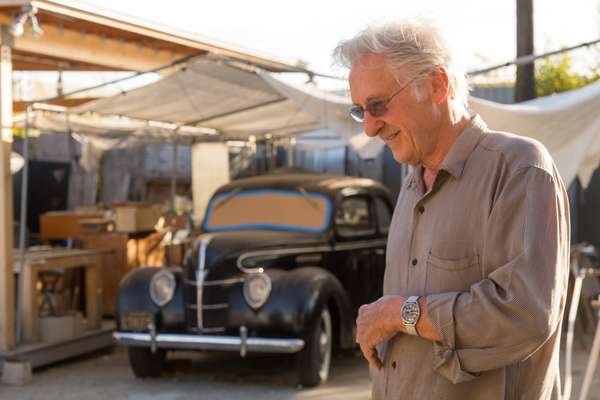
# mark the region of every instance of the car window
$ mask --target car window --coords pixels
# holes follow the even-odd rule
[[[368,199],[365,197],[355,196],[343,199],[336,212],[335,221],[336,231],[343,236],[353,236],[370,234],[374,233],[374,228],[372,219],[370,213]]]
[[[328,227],[331,214],[331,204],[329,198],[319,193],[310,193],[303,191],[297,191],[262,189],[226,192],[214,196],[208,206],[204,226],[206,231],[221,231],[251,229],[273,229],[300,232],[324,232]]]
[[[375,205],[379,230],[379,231],[383,233],[387,233],[389,229],[391,218],[391,213],[387,203],[383,199],[379,197],[375,197]]]

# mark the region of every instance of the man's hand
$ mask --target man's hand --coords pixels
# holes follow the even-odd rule
[[[372,303],[364,305],[359,308],[357,320],[357,341],[365,358],[366,358],[371,366],[380,369],[382,364],[377,355],[375,346],[380,343],[386,341],[398,333],[402,331],[402,327],[400,311],[405,299],[400,296],[385,296]]]

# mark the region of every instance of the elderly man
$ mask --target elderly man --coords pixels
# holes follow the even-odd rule
[[[357,341],[371,367],[374,399],[558,399],[560,391],[559,364],[560,329],[567,287],[570,232],[568,202],[563,183],[549,153],[539,142],[512,134],[490,130],[479,116],[469,116],[466,105],[468,93],[464,76],[457,71],[445,41],[433,26],[424,23],[404,21],[370,28],[338,46],[335,53],[337,59],[350,68],[349,81],[353,103],[350,113],[355,120],[364,124],[365,133],[371,137],[378,137],[390,148],[396,161],[414,166],[411,174],[404,182],[394,213],[389,233],[383,298],[361,307],[357,320]]]

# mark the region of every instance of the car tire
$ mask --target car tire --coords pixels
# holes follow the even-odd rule
[[[296,364],[299,384],[305,387],[313,387],[328,380],[331,361],[332,351],[333,329],[331,315],[327,306],[323,306],[320,315],[315,324],[311,327],[309,335],[302,350],[296,354]]]
[[[163,349],[157,349],[154,354],[149,348],[141,347],[128,347],[128,356],[130,365],[136,377],[143,378],[150,378],[159,377],[165,365],[166,355],[166,351]]]

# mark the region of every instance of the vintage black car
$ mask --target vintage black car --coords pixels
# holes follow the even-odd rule
[[[130,364],[137,377],[157,377],[164,366],[166,351],[186,349],[236,351],[243,357],[249,352],[267,352],[295,354],[299,384],[312,387],[327,379],[333,350],[355,348],[355,320],[359,306],[377,299],[382,293],[386,239],[392,207],[388,192],[382,185],[371,179],[313,174],[287,174],[256,177],[233,181],[217,190],[208,206],[200,235],[187,253],[181,266],[135,269],[123,279],[119,290],[116,341],[128,347]]]

